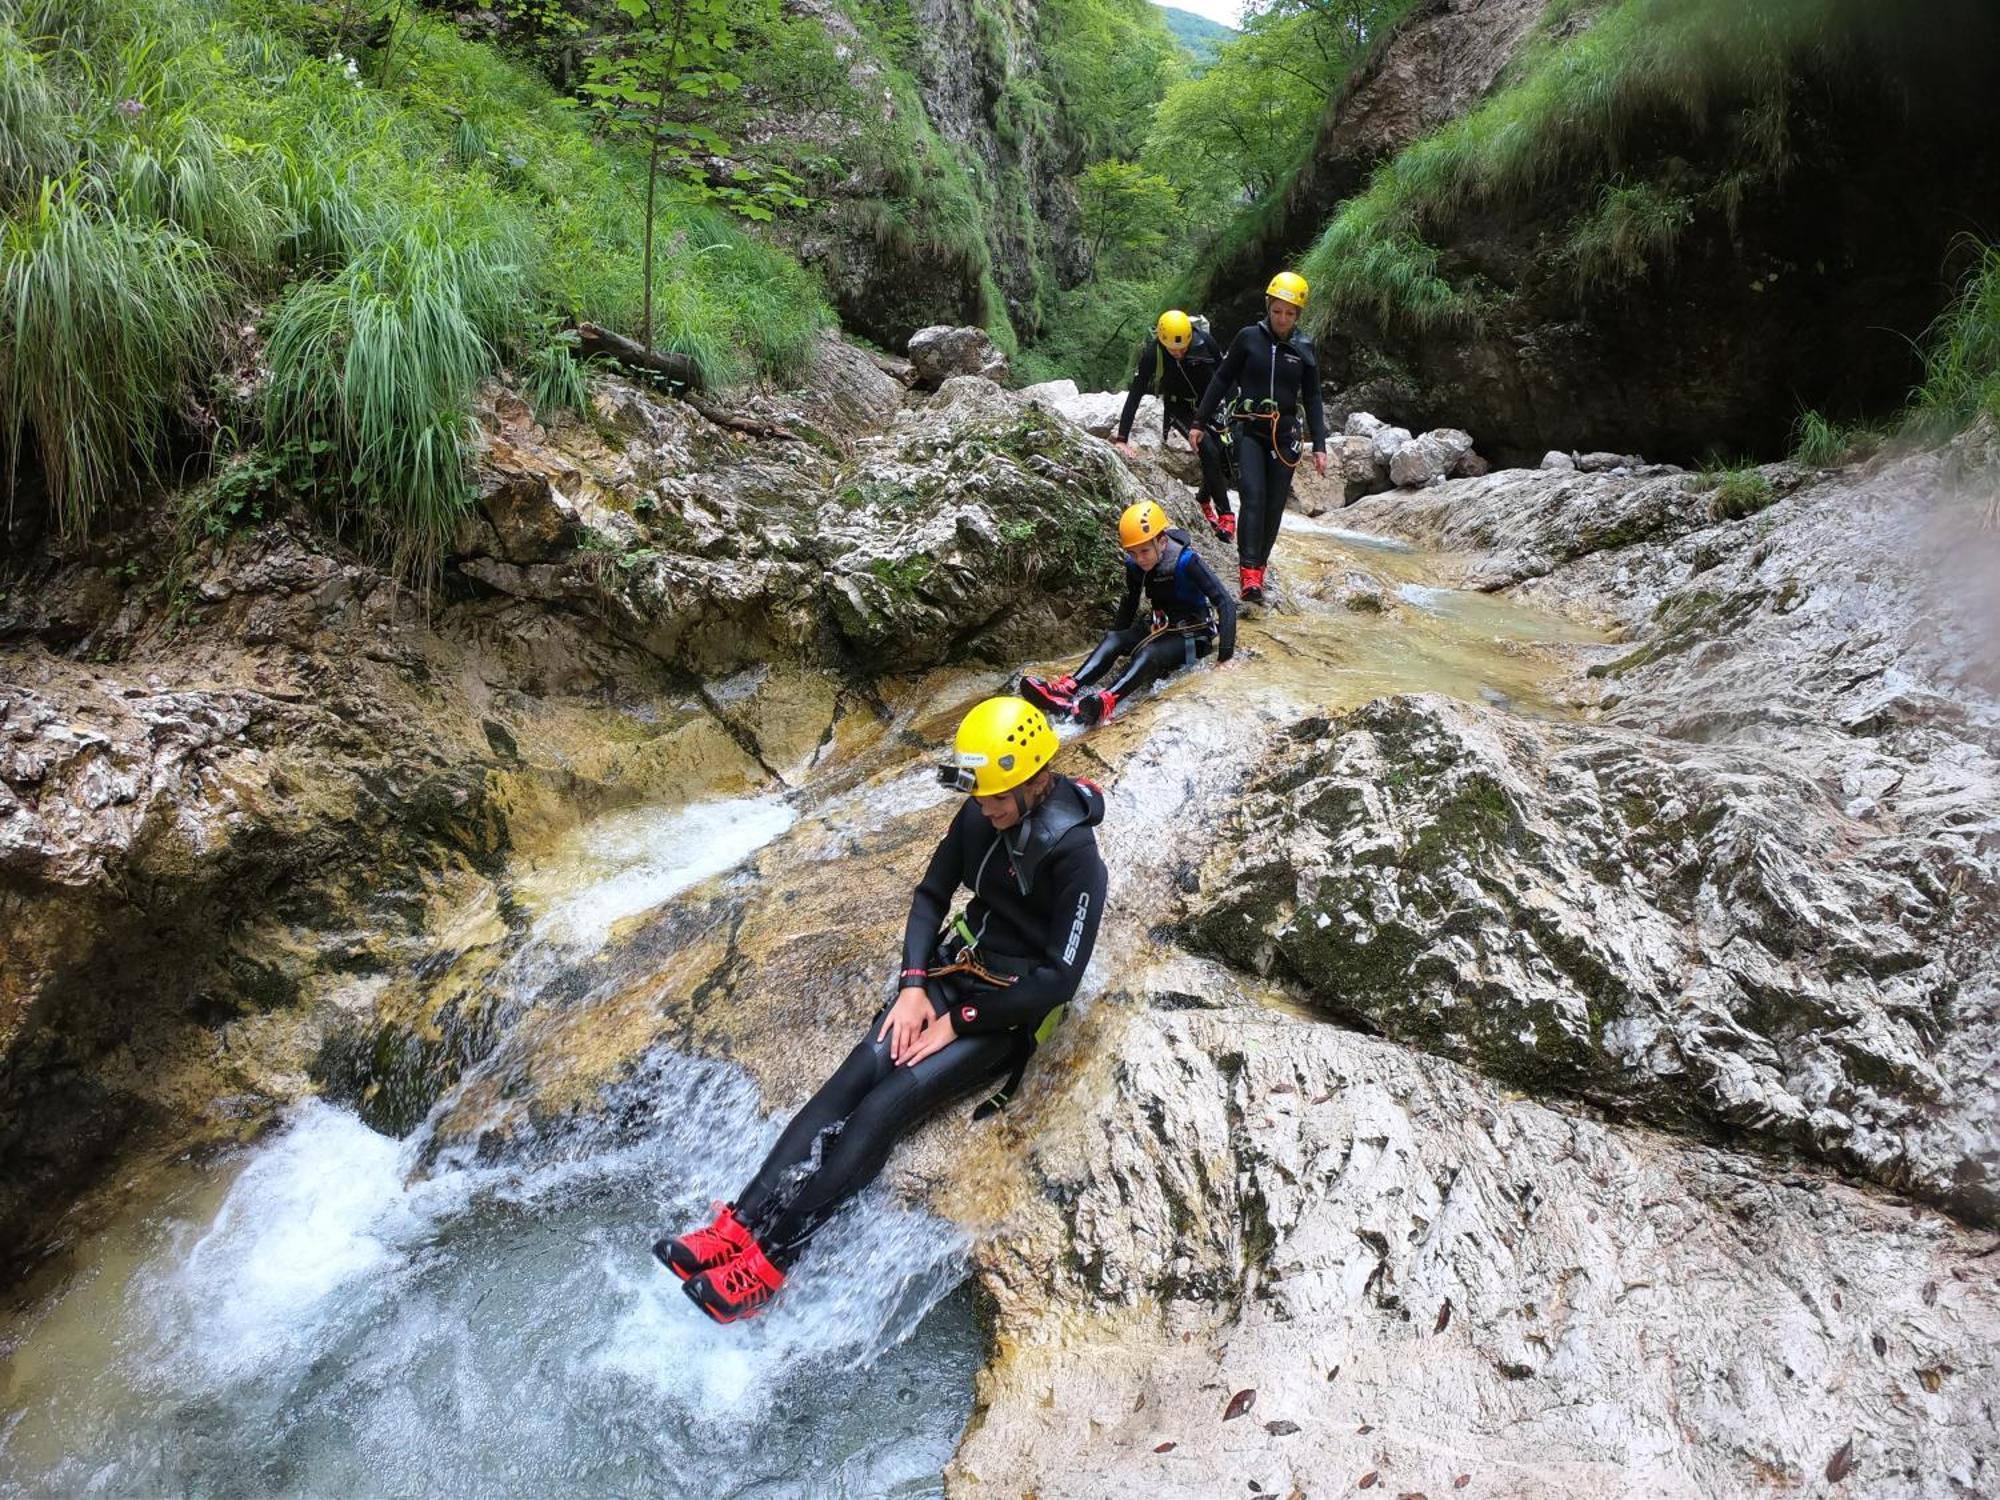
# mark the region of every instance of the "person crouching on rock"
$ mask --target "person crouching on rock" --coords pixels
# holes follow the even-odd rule
[[[684,1283],[684,1291],[708,1316],[724,1324],[759,1313],[777,1291],[812,1234],[880,1172],[894,1143],[942,1106],[1003,1076],[1007,1082],[974,1114],[977,1119],[1005,1105],[1037,1044],[1051,1031],[1086,970],[1103,914],[1107,875],[1093,831],[1104,815],[1104,796],[1094,784],[1057,775],[1050,765],[1060,742],[1042,711],[1017,697],[994,697],[975,706],[958,725],[952,759],[939,772],[946,785],[967,793],[913,896],[905,932],[898,992],[832,1076],[790,1122],[749,1184],[707,1227],[657,1242],[653,1251]],[[971,893],[961,915],[947,915],[960,887]]]
[[[1162,442],[1176,432],[1186,438],[1194,422],[1194,410],[1222,361],[1222,352],[1204,323],[1175,308],[1159,315],[1154,335],[1143,350],[1118,423],[1115,445],[1127,458],[1134,456],[1130,436],[1141,401],[1150,391],[1160,394],[1163,405]],[[1211,443],[1194,449],[1201,464],[1203,482],[1195,497],[1204,517],[1224,541],[1235,539],[1237,522],[1231,507],[1221,444]]]
[[[1307,281],[1293,272],[1281,271],[1267,284],[1267,318],[1240,330],[1199,404],[1189,437],[1198,449],[1215,441],[1212,420],[1227,397],[1237,459],[1241,517],[1238,533],[1241,596],[1244,603],[1264,603],[1265,574],[1291,490],[1293,472],[1301,458],[1296,412],[1303,401],[1313,443],[1315,472],[1325,476],[1327,433],[1315,350],[1310,338],[1296,330],[1308,296]]]
[[[1188,532],[1171,526],[1161,507],[1149,500],[1126,508],[1119,522],[1120,544],[1125,550],[1125,591],[1113,627],[1074,674],[1050,681],[1026,675],[1020,680],[1021,695],[1045,709],[1095,724],[1109,718],[1120,702],[1139,689],[1215,650],[1219,666],[1230,662],[1235,648],[1236,606],[1221,583],[1195,551]],[[1092,687],[1129,654],[1125,667],[1105,688]],[[1138,608],[1143,591],[1151,610],[1142,618]]]

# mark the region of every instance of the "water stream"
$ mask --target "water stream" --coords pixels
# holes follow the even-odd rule
[[[983,1345],[963,1283],[969,1247],[960,1231],[873,1188],[869,1212],[843,1215],[815,1242],[784,1297],[758,1323],[719,1329],[698,1316],[648,1251],[656,1232],[706,1213],[704,1190],[748,1177],[777,1129],[744,1071],[650,1047],[617,1076],[603,1107],[536,1127],[514,1103],[523,1038],[622,991],[627,969],[663,956],[627,941],[708,878],[757,883],[755,870],[821,869],[851,857],[922,867],[910,820],[946,799],[906,738],[885,745],[865,780],[827,790],[615,812],[516,862],[507,888],[531,921],[489,980],[513,1029],[405,1141],[378,1136],[347,1110],[314,1100],[296,1106],[262,1142],[219,1161],[182,1162],[136,1183],[124,1217],[73,1251],[60,1282],[0,1319],[0,1495],[909,1497],[941,1494],[940,1473],[968,1419]],[[1594,635],[1510,602],[1438,587],[1435,563],[1404,543],[1292,518],[1279,571],[1300,607],[1246,623],[1244,664],[1221,674],[1206,665],[1122,714],[1101,742],[1126,770],[1102,837],[1117,893],[1172,863],[1179,808],[1217,760],[1254,755],[1256,727],[1394,692],[1435,691],[1544,714],[1559,647]],[[514,1111],[501,1149],[442,1123],[472,1089]],[[1324,603],[1313,588],[1359,570],[1394,603],[1381,614]],[[1109,920],[1092,989],[1145,929]],[[939,678],[944,696],[990,691],[991,674]],[[868,911],[856,921],[900,926],[901,912]],[[955,705],[932,700],[927,723],[948,723]]]

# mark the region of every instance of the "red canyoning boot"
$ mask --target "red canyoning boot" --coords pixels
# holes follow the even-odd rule
[[[1215,526],[1220,538],[1226,542],[1234,542],[1237,534],[1237,520],[1235,514],[1228,512],[1222,512],[1216,517]]]
[[[1066,675],[1050,681],[1024,674],[1020,680],[1019,695],[1045,712],[1070,716],[1075,716],[1078,685],[1074,677]]]
[[[1264,586],[1265,568],[1241,567],[1240,572],[1240,601],[1245,604],[1261,604],[1265,603]]]
[[[715,1216],[710,1226],[658,1241],[653,1248],[657,1258],[683,1282],[731,1259],[756,1245],[754,1238],[736,1217],[733,1204],[716,1203]]]
[[[725,1324],[756,1316],[783,1285],[787,1275],[773,1263],[753,1240],[747,1250],[685,1282],[682,1290],[714,1321]]]
[[[1095,725],[1110,719],[1119,700],[1117,695],[1104,689],[1081,694],[1076,701],[1076,714],[1086,725]]]

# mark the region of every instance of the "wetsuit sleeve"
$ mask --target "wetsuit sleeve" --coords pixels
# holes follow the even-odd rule
[[[958,854],[959,823],[957,817],[936,849],[923,878],[915,890],[906,927],[902,961],[904,974],[930,966],[937,935],[948,914],[951,900],[958,886],[958,872],[963,866]]]
[[[1234,654],[1237,614],[1235,601],[1203,559],[1196,555],[1191,568],[1203,593],[1216,610],[1218,621],[1217,664],[1229,661]]]
[[[1128,391],[1117,429],[1117,441],[1128,441],[1137,412],[1144,395],[1153,383],[1159,346],[1157,338],[1148,341],[1140,357],[1136,375]]]
[[[1314,452],[1326,453],[1328,445],[1328,434],[1316,356],[1305,365],[1304,398],[1309,428],[1312,438]]]
[[[1090,958],[1101,918],[1107,883],[1107,871],[1093,839],[1076,848],[1051,875],[1059,877],[1052,906],[1052,930],[1045,935],[1043,951],[1036,965],[1005,988],[985,989],[953,1010],[954,1029],[960,1035],[975,1035],[1035,1025],[1049,1012],[1074,997]]]
[[[1239,378],[1247,353],[1247,338],[1249,329],[1239,332],[1197,407],[1196,423],[1206,429],[1210,427],[1212,418],[1218,406]]]
[[[1125,590],[1113,626],[1114,630],[1121,631],[1127,629],[1134,623],[1143,586],[1143,573],[1128,563],[1125,568]]]

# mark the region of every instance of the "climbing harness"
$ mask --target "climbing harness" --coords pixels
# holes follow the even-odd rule
[[[1289,471],[1295,471],[1304,457],[1304,444],[1298,445],[1292,458],[1286,459],[1284,448],[1279,439],[1279,428],[1287,416],[1273,399],[1265,398],[1255,403],[1239,402],[1233,405],[1230,414],[1233,421],[1259,425],[1268,424],[1269,432],[1265,440],[1273,455]]]

